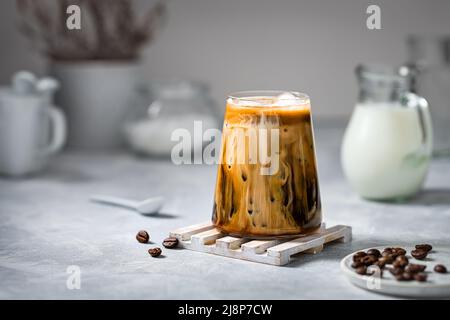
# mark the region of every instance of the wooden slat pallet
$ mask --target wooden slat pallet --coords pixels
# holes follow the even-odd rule
[[[221,232],[212,225],[211,222],[207,222],[178,229],[170,233],[170,236],[175,237],[179,240],[179,246],[190,250],[219,255],[239,259],[268,264],[280,266],[288,264],[291,256],[301,252],[311,253],[315,254],[323,250],[324,245],[330,242],[335,241],[347,242],[351,240],[351,227],[343,225],[337,225],[326,229],[324,223],[318,232],[307,236],[292,239],[260,240],[254,240],[229,236]]]

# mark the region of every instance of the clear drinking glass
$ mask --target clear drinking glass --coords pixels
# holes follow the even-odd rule
[[[247,91],[231,94],[227,100],[222,137],[222,144],[216,184],[212,221],[217,228],[228,234],[254,238],[267,238],[289,236],[313,232],[320,227],[322,220],[321,207],[309,96],[296,92],[270,91]]]

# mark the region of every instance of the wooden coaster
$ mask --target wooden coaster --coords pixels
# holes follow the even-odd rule
[[[170,233],[170,237],[176,237],[179,241],[179,246],[190,250],[219,255],[232,258],[280,266],[288,264],[291,256],[302,252],[315,254],[323,250],[324,245],[330,242],[335,241],[347,242],[351,240],[351,227],[343,225],[337,225],[326,229],[324,223],[319,231],[313,234],[302,237],[290,239],[262,240],[255,240],[228,236],[214,227],[211,222],[207,222],[184,227],[176,230]]]

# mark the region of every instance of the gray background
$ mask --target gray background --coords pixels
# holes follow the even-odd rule
[[[146,77],[150,80],[157,78],[184,78],[205,81],[210,85],[215,99],[222,106],[225,95],[231,91],[251,89],[289,89],[303,91],[311,96],[315,114],[323,116],[350,115],[356,96],[356,84],[353,73],[354,66],[359,62],[382,62],[397,64],[404,62],[407,57],[404,38],[409,34],[441,34],[450,32],[450,1],[440,0],[423,1],[419,0],[376,1],[344,0],[337,1],[325,0],[306,1],[286,0],[271,1],[266,0],[169,0],[167,23],[155,42],[144,51]],[[15,27],[15,1],[0,1],[0,83],[4,84],[15,70],[25,67],[42,73],[45,69],[45,61],[30,46],[28,41],[19,35]],[[366,9],[369,4],[378,4],[381,8],[382,30],[367,30],[366,25]]]

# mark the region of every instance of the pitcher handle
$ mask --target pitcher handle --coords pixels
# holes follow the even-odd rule
[[[408,107],[416,109],[418,113],[419,121],[422,133],[422,151],[426,154],[431,156],[433,145],[433,131],[431,115],[430,114],[428,101],[423,97],[416,94],[417,93],[409,92],[403,95],[403,100],[404,104]]]
[[[49,116],[51,128],[51,138],[49,144],[45,147],[43,151],[45,155],[50,155],[55,153],[62,149],[66,141],[67,133],[67,126],[65,117],[62,111],[58,107],[54,106],[49,106],[51,107],[46,108],[47,115]]]

